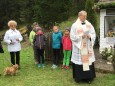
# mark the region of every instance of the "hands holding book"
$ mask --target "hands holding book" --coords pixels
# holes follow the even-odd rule
[[[85,31],[83,36],[81,37],[85,38],[89,38],[90,40],[91,37],[89,33],[89,31]]]

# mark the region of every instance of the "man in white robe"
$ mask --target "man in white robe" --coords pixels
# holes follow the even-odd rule
[[[87,12],[85,11],[80,11],[78,15],[78,18],[76,22],[74,23],[73,24],[71,28],[70,37],[72,41],[72,47],[73,45],[71,61],[73,64],[73,77],[77,83],[78,82],[79,82],[83,80],[87,81],[89,84],[93,79],[94,77],[95,79],[95,73],[94,64],[95,58],[94,54],[93,47],[95,41],[96,35],[94,28],[92,24],[86,20],[87,16]],[[82,54],[86,54],[85,53],[87,54],[87,61],[86,61],[82,60],[85,58],[82,58]],[[87,49],[83,50],[83,41],[85,39],[86,44],[86,48]],[[90,43],[91,45],[92,50],[91,52],[91,56],[89,56],[90,50]],[[86,60],[86,58],[84,59]]]

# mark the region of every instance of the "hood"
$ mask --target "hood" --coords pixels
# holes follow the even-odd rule
[[[36,35],[42,35],[44,33],[42,31],[38,31],[37,30]]]

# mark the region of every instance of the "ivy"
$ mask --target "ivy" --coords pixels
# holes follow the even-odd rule
[[[96,4],[96,8],[104,9],[107,8],[115,8],[115,2],[111,2],[113,3],[98,3]]]

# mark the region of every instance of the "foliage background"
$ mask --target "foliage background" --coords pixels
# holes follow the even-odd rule
[[[70,17],[72,16],[76,16],[80,10],[84,10],[85,8],[85,6],[86,0],[0,0],[0,19],[1,17],[0,24],[0,30],[5,29],[3,28],[7,28],[7,22],[12,19],[17,21],[19,25],[20,24],[31,24],[36,21],[40,24],[41,24],[42,27],[47,28],[51,28],[53,24],[61,23],[61,22],[66,20]],[[95,0],[96,3],[99,0]],[[91,8],[90,5],[89,8]]]

